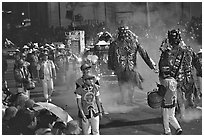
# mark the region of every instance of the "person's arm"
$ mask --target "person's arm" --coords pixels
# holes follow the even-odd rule
[[[141,56],[145,62],[150,68],[151,69],[157,70],[156,69],[156,65],[154,61],[150,58],[146,50],[144,49],[143,48],[140,44],[137,43],[137,49]]]
[[[86,121],[87,118],[86,117],[83,111],[82,106],[81,96],[77,94],[76,93],[77,106],[79,110],[79,112],[81,115],[83,120]]]
[[[37,65],[37,78],[40,79],[40,73],[41,65],[40,61]]]
[[[97,91],[96,92],[95,98],[96,100],[96,104],[100,115],[101,113],[102,115],[102,111],[101,104],[102,102],[100,100],[99,95],[100,97],[99,87],[96,87]]]
[[[54,63],[51,59],[50,61],[51,63],[52,75],[55,80],[56,78],[56,71]]]
[[[202,77],[202,63],[199,59],[198,55],[194,52],[192,52],[192,64],[196,70],[197,74],[197,76]]]

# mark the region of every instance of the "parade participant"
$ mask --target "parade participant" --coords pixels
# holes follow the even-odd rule
[[[78,115],[81,121],[82,125],[82,132],[84,135],[88,135],[89,133],[89,128],[91,125],[92,134],[95,135],[99,135],[99,115],[100,117],[102,116],[102,112],[100,103],[99,98],[100,93],[99,92],[99,87],[95,84],[94,80],[95,76],[91,75],[85,75],[83,79],[84,79],[82,87],[77,88],[75,91],[77,101],[77,105],[79,110],[79,115]]]
[[[86,64],[82,64],[80,68],[82,72],[82,77],[80,77],[80,78],[76,80],[76,89],[80,87],[85,83],[83,83],[84,81],[84,77],[87,75],[91,74],[91,65],[89,64],[84,63]],[[99,86],[100,86],[99,81],[97,78],[96,76],[94,80],[96,85]]]
[[[172,29],[174,30],[168,31],[168,33],[167,37],[162,43],[160,49],[162,53],[161,54],[159,62],[159,78],[164,80],[168,78],[172,77],[177,81],[178,85],[177,87],[178,105],[180,109],[181,114],[181,118],[184,118],[185,109],[185,105],[186,103],[188,108],[190,106],[194,106],[193,97],[193,93],[197,91],[196,90],[195,82],[193,78],[192,71],[193,65],[196,69],[199,69],[198,65],[194,64],[197,62],[198,63],[197,59],[195,55],[196,55],[190,47],[185,44],[181,37],[181,33],[178,28],[178,30]],[[184,101],[186,100],[187,102]]]
[[[29,82],[30,79],[31,81],[30,74],[27,68],[24,64],[25,63],[23,59],[19,59],[21,60],[18,60],[17,66],[14,70],[14,76],[16,83],[16,85],[18,93],[23,93],[27,95],[29,98],[30,96],[30,91],[26,89],[26,84],[30,83]]]
[[[123,26],[118,28],[118,34],[117,39],[110,44],[108,54],[108,67],[109,69],[114,71],[114,72],[117,76],[122,99],[119,103],[126,104],[131,104],[135,103],[134,98],[134,91],[135,87],[140,87],[138,88],[143,89],[141,84],[143,80],[141,76],[137,70],[137,53],[138,51],[145,62],[150,68],[156,72],[157,72],[155,63],[153,61],[149,56],[148,54],[139,43],[138,40],[137,36],[132,32],[131,32],[127,26]],[[126,92],[125,92],[128,88],[128,96],[130,96],[126,98]]]
[[[172,77],[167,77],[169,78],[161,79],[160,78],[160,82],[165,88],[165,92],[164,97],[162,103],[162,112],[163,122],[164,134],[167,135],[171,135],[171,130],[169,126],[169,122],[176,130],[176,134],[179,135],[182,133],[182,130],[180,125],[177,120],[175,116],[175,111],[177,99],[177,84],[176,80]]]
[[[50,101],[51,101],[51,96],[53,92],[54,88],[53,78],[55,81],[56,77],[56,73],[55,66],[53,62],[54,61],[49,60],[48,57],[48,53],[46,52],[44,53],[42,53],[42,60],[39,64],[37,68],[39,76],[38,77],[42,80],[43,92],[45,98],[47,102]]]
[[[202,97],[202,50],[200,49],[201,50],[197,53],[197,57],[199,62],[194,64],[197,65],[201,65],[197,67],[200,69],[197,69],[197,73],[196,74],[198,82],[198,84],[199,96]]]

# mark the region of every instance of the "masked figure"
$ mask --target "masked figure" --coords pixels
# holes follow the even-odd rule
[[[122,102],[126,104],[127,103],[134,103],[134,93],[135,87],[140,87],[138,88],[142,89],[142,85],[141,84],[143,80],[142,76],[141,76],[137,70],[137,53],[139,52],[141,56],[147,65],[152,69],[156,70],[154,61],[150,58],[148,54],[139,43],[138,40],[137,36],[126,27],[122,27],[118,28],[118,35],[116,40],[111,43],[109,48],[108,55],[108,67],[109,69],[114,71],[114,72],[117,76],[120,89],[122,98]],[[126,91],[127,89],[128,97],[125,97],[126,95],[125,89]]]
[[[162,53],[161,54],[159,62],[159,76],[160,80],[164,80],[164,79],[172,77],[173,78],[177,81],[178,85],[177,86],[178,101],[178,105],[181,111],[181,116],[185,116],[184,115],[185,108],[184,101],[187,106],[194,106],[194,93],[197,92],[197,91],[193,77],[192,71],[193,65],[196,69],[196,70],[200,69],[198,63],[199,63],[198,59],[193,51],[190,47],[185,44],[181,37],[179,29],[178,30],[172,29],[174,30],[168,31],[168,35],[166,39],[162,42],[160,49]]]

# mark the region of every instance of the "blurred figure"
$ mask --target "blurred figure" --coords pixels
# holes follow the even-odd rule
[[[25,63],[23,59],[20,59],[19,61],[18,59],[17,66],[14,70],[14,78],[16,82],[16,86],[19,94],[21,92],[25,94],[29,97],[30,97],[30,91],[26,89],[26,84],[28,84],[30,79],[31,79],[30,76],[30,74],[27,68],[24,63]]]
[[[65,123],[61,121],[56,121],[53,126],[51,130],[52,134],[55,135],[64,135],[64,132],[63,131],[66,127]]]
[[[60,80],[60,84],[64,84],[65,83],[66,71],[65,72],[66,66],[66,59],[64,51],[65,53],[65,46],[64,44],[60,44],[60,45],[57,49],[55,58],[54,63],[55,61],[57,74],[58,77],[57,78],[59,82]]]
[[[17,66],[18,59],[19,61],[21,57],[21,53],[20,50],[17,49],[15,54],[14,57],[14,71]]]
[[[196,75],[197,77],[198,83],[197,84],[199,93],[199,97],[202,97],[202,49],[199,49],[201,50],[197,53],[197,57],[199,62],[194,64],[199,66],[196,67],[198,68],[197,71]]]
[[[78,115],[81,121],[82,125],[82,131],[84,135],[89,135],[89,128],[91,125],[92,134],[95,135],[99,135],[99,117],[103,116],[102,115],[102,111],[101,106],[99,99],[99,95],[100,95],[99,91],[99,87],[96,85],[94,80],[95,76],[91,75],[85,75],[83,79],[84,79],[84,83],[83,83],[82,87],[77,88],[75,91],[77,101],[77,105],[79,110],[79,114]]]
[[[18,111],[14,119],[13,118],[10,124],[11,129],[13,129],[17,133],[16,135],[22,134],[25,135],[32,135],[34,134],[34,130],[37,124],[37,120],[35,116],[33,109],[32,111],[33,104],[34,106],[34,101],[30,99],[26,101],[25,102],[24,107],[18,110]]]
[[[172,77],[176,80],[178,84],[177,88],[178,104],[181,115],[181,118],[184,118],[185,108],[186,107],[192,107],[196,104],[194,104],[194,100],[195,96],[193,96],[196,91],[197,93],[197,91],[194,78],[193,79],[192,68],[195,67],[197,71],[199,66],[201,65],[197,65],[194,63],[199,63],[197,60],[196,55],[190,47],[185,44],[181,37],[181,33],[178,28],[178,30],[172,29],[174,30],[168,31],[168,33],[167,37],[162,43],[160,49],[162,53],[161,54],[159,62],[159,78],[164,80],[167,78]]]
[[[27,59],[30,64],[28,68],[29,68],[31,75],[32,78],[35,79],[37,78],[37,67],[38,61],[37,50],[35,49],[30,53],[28,54],[28,58]]]
[[[18,109],[16,107],[12,106],[7,108],[6,107],[5,114],[2,119],[2,135],[13,135],[11,134],[15,135],[15,134],[11,129],[9,126],[11,124],[9,124],[11,119],[15,117],[15,116],[18,111]]]
[[[7,58],[7,57],[6,53],[3,53],[2,58],[2,79],[4,82],[6,73],[8,67]]]
[[[38,71],[39,76],[38,77],[42,80],[43,92],[45,98],[47,102],[53,101],[51,99],[51,96],[54,90],[54,85],[53,80],[57,79],[56,78],[56,73],[55,66],[53,62],[53,61],[48,59],[48,53],[46,52],[44,53],[42,53],[42,60],[39,64],[37,69],[39,72]]]
[[[45,109],[41,110],[37,116],[37,122],[38,120],[36,128],[35,135],[50,135],[54,134],[52,132],[52,126],[53,122],[57,120],[57,117],[54,115],[49,111]]]
[[[138,51],[139,53],[145,62],[149,67],[151,69],[157,72],[154,61],[150,58],[146,50],[145,51],[138,41],[138,37],[131,31],[129,29],[127,26],[123,26],[118,28],[118,34],[117,39],[110,44],[108,54],[108,67],[111,71],[112,69],[117,76],[118,80],[118,82],[121,94],[121,98],[120,103],[125,104],[131,105],[135,103],[134,94],[135,88],[137,87],[142,90],[142,83],[143,79],[137,69],[137,55]]]
[[[81,127],[80,129],[78,121],[74,120],[72,120],[68,122],[66,128],[64,130],[64,134],[69,135],[80,135],[81,133]]]

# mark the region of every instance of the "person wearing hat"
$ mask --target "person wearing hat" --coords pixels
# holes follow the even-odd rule
[[[90,64],[85,63],[81,65],[80,69],[82,72],[82,77],[78,78],[75,83],[75,87],[76,89],[80,87],[84,84],[84,77],[87,75],[92,74],[91,71],[92,65]],[[100,87],[99,78],[100,77],[95,76],[94,78],[94,82],[96,85],[96,86]],[[103,105],[102,106],[102,102],[100,99],[102,111],[103,114],[107,114],[109,113],[105,111]]]
[[[99,135],[99,117],[102,117],[102,113],[101,104],[99,97],[100,95],[99,90],[99,86],[95,84],[95,76],[90,74],[88,74],[83,77],[83,85],[76,89],[75,92],[77,103],[78,109],[79,111],[78,116],[80,119],[80,120],[82,127],[82,131],[83,135],[88,135],[90,127],[93,135]]]
[[[24,67],[25,65],[28,69],[30,65],[30,64],[28,60],[29,53],[25,54],[26,53],[22,53],[20,56],[20,58],[24,60]]]
[[[85,63],[81,65],[80,69],[82,73],[82,77],[78,78],[75,83],[76,85],[76,89],[82,86],[83,85],[83,81],[85,80],[83,80],[86,75],[91,74],[91,65],[86,63]],[[99,82],[96,78],[95,81],[96,83],[99,87]]]
[[[14,68],[14,78],[15,80],[18,93],[22,93],[21,92],[25,94],[29,97],[30,97],[30,91],[26,89],[26,84],[28,84],[28,82],[31,78],[31,76],[27,68],[24,64],[25,63],[23,59],[21,59],[17,61],[17,66],[18,67]]]
[[[23,52],[26,56],[28,54],[29,48],[27,45],[24,45],[22,49],[22,54]]]
[[[42,61],[39,62],[41,63],[39,63],[37,68],[38,72],[38,78],[42,80],[43,93],[45,98],[47,102],[49,101],[50,103],[51,99],[51,96],[54,90],[54,84],[53,80],[57,79],[56,78],[56,73],[55,66],[53,62],[53,61],[48,59],[48,53],[46,52],[42,54]]]

